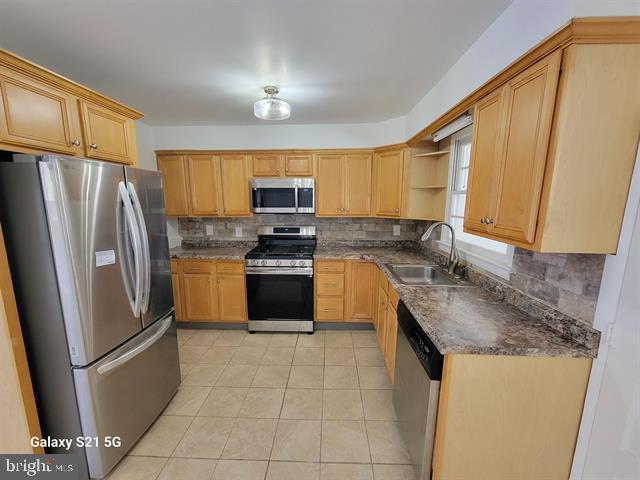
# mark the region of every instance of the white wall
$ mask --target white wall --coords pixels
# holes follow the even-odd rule
[[[640,0],[515,0],[493,23],[463,55],[429,92],[424,96],[406,116],[406,137],[409,138],[422,129],[496,74],[529,49],[569,21],[572,17],[583,16],[595,16],[640,15]]]
[[[404,117],[377,123],[363,124],[274,125],[246,126],[194,126],[172,127],[153,127],[153,142],[155,149],[179,149],[184,148],[207,149],[267,149],[290,148],[357,148],[398,143],[406,141]]]

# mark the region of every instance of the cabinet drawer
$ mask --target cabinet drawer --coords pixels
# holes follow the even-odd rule
[[[329,297],[320,297],[316,299],[316,320],[323,321],[339,321],[344,319],[344,299],[340,297],[333,298]]]
[[[316,293],[320,296],[344,296],[344,274],[320,273],[316,275]]]
[[[399,296],[395,289],[391,287],[389,287],[388,294],[388,299],[389,303],[392,308],[397,310],[397,308],[399,300]]]
[[[344,272],[344,261],[338,260],[330,260],[328,261],[325,260],[321,261],[316,261],[316,272]]]
[[[183,273],[211,273],[211,261],[205,260],[182,260],[182,267]]]
[[[217,261],[216,264],[216,272],[219,274],[244,274],[244,263],[240,261],[235,262],[231,261]]]
[[[171,269],[171,273],[178,273],[179,269],[179,267],[178,260],[173,259],[170,261]]]

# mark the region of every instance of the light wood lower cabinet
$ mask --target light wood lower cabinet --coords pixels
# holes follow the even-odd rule
[[[591,359],[571,358],[464,355],[445,355],[440,393],[433,464],[433,480],[464,479],[568,479],[570,473],[591,365]]]
[[[178,260],[172,259],[170,263],[171,267],[172,289],[174,301],[175,316],[176,320],[180,321],[184,318],[183,309],[183,304],[179,271],[179,265]]]
[[[374,262],[352,260],[346,263],[346,316],[350,321],[371,323],[373,319],[375,306],[374,303],[375,283],[377,267]]]
[[[243,322],[247,321],[246,291],[244,269],[244,263],[240,261],[179,260],[173,260],[177,265],[178,272],[172,274],[174,297],[177,320],[195,322]]]
[[[372,262],[356,260],[316,260],[315,265],[314,290],[315,294],[315,319],[319,321],[373,322],[375,307],[374,303],[376,266]]]

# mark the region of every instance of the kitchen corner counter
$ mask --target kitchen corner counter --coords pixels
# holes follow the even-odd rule
[[[253,247],[249,245],[240,245],[236,246],[195,247],[193,248],[187,247],[175,247],[170,249],[170,257],[174,259],[188,259],[211,260],[243,260],[247,252]]]
[[[314,259],[372,260],[380,267],[403,302],[438,348],[444,354],[474,354],[495,355],[594,358],[596,351],[553,329],[542,321],[528,315],[499,299],[480,287],[409,286],[400,283],[387,267],[387,263],[412,263],[433,264],[433,261],[418,251],[406,248],[383,247],[369,248],[365,247],[319,246],[314,255]]]

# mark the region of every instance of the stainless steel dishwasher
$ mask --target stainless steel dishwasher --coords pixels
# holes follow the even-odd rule
[[[443,364],[443,356],[417,322],[404,304],[400,302],[398,306],[398,330],[393,401],[405,443],[418,480],[427,480],[431,478],[432,462],[440,384]]]

